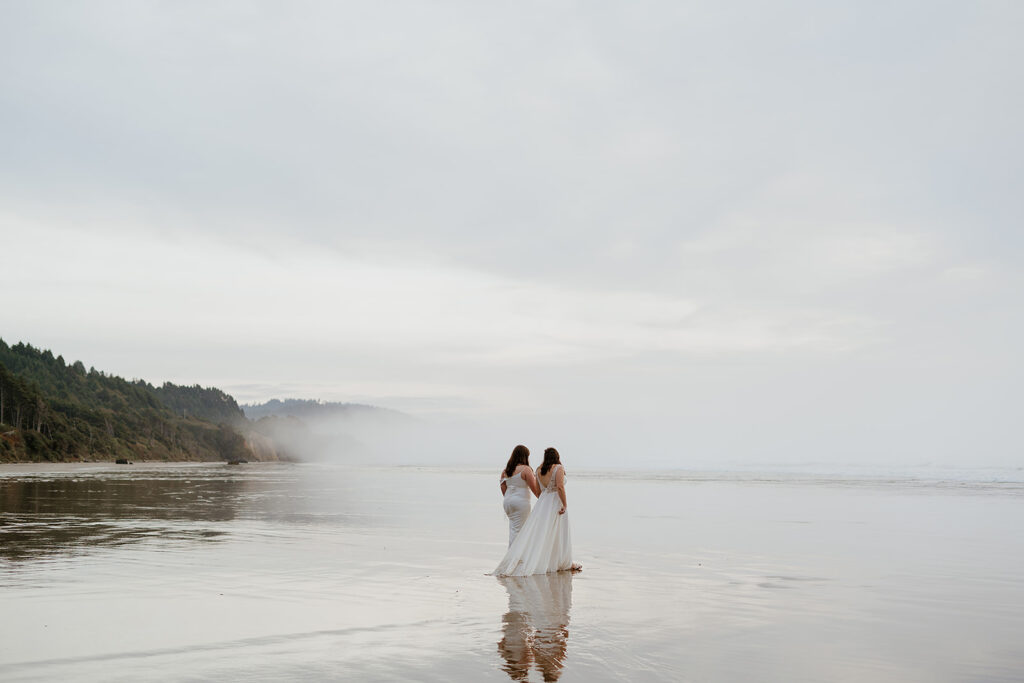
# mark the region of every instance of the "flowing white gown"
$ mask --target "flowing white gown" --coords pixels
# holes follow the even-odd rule
[[[498,576],[525,576],[571,569],[573,563],[568,512],[560,515],[561,503],[556,486],[557,469],[552,472],[550,480],[540,496],[518,534],[511,543],[504,558],[492,573]]]
[[[503,476],[502,480],[506,485],[506,490],[503,499],[503,508],[509,520],[509,547],[513,542],[531,513],[531,492],[526,481],[522,477],[520,473],[507,478]]]

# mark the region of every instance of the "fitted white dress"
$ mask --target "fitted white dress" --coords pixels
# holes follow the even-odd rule
[[[568,512],[560,515],[561,503],[555,484],[557,469],[551,472],[551,478],[519,532],[511,543],[504,558],[492,573],[499,576],[525,576],[565,570],[572,568],[572,550]],[[559,463],[555,468],[561,468]]]
[[[511,546],[526,521],[529,517],[531,512],[531,492],[527,483],[519,473],[507,478],[503,475],[501,480],[506,484],[506,490],[503,499],[503,508],[509,520],[509,546]]]

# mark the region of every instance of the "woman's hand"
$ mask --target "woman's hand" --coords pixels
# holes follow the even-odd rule
[[[561,515],[565,513],[566,511],[566,506],[563,505],[559,511],[559,513],[557,514]]]
[[[523,479],[536,497],[540,497],[541,490],[537,479],[532,469],[527,466],[523,468],[521,475]]]

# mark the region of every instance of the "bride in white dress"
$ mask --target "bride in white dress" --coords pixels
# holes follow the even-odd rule
[[[558,453],[554,448],[546,448],[544,455],[544,462],[536,472],[541,489],[538,501],[517,535],[511,543],[504,558],[492,573],[499,576],[522,576],[567,570],[579,571],[581,566],[572,562],[572,552],[565,486],[565,472]]]
[[[539,497],[541,492],[533,471],[529,465],[529,449],[522,445],[516,445],[500,478],[500,486],[503,496],[503,508],[509,520],[509,546],[513,542],[530,514],[531,501],[530,492]]]

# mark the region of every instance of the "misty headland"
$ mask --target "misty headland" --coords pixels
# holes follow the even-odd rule
[[[66,362],[63,356],[22,342],[9,345],[0,338],[0,462],[93,462],[122,460],[155,461],[290,461],[322,458],[326,452],[342,457],[365,455],[373,451],[364,440],[389,428],[411,423],[413,418],[399,412],[362,404],[330,403],[306,399],[271,400],[262,404],[239,405],[233,397],[216,387],[184,386],[166,382],[158,387],[139,379],[128,380],[85,365],[82,361]]]

